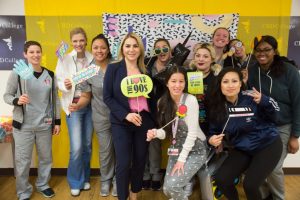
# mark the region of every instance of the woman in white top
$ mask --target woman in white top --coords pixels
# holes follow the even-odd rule
[[[94,129],[96,134],[98,138],[99,150],[99,156],[100,172],[101,176],[100,178],[101,182],[100,195],[103,196],[108,196],[110,192],[110,185],[113,184],[112,195],[117,197],[117,192],[115,176],[115,158],[112,140],[111,125],[109,118],[109,109],[106,105],[103,100],[103,83],[106,70],[108,65],[112,59],[112,55],[109,48],[109,43],[107,38],[102,34],[100,34],[93,38],[91,44],[92,50],[91,52],[94,58],[93,64],[94,64],[100,67],[99,73],[81,84],[79,85],[82,90],[82,94],[79,101],[69,106],[69,110],[72,112],[76,111],[84,107],[89,103],[91,103],[92,109],[92,116]]]
[[[166,77],[166,86],[168,87],[168,91],[160,98],[158,105],[158,120],[161,126],[164,125],[163,128],[148,130],[147,137],[148,142],[154,138],[164,139],[167,136],[171,141],[171,145],[168,151],[169,158],[163,188],[165,194],[175,200],[186,200],[189,198],[185,195],[184,188],[197,172],[206,160],[206,138],[200,127],[198,122],[199,114],[199,106],[196,98],[192,95],[185,93],[184,92],[186,81],[186,71],[181,67],[173,66],[168,70],[168,74]]]
[[[71,114],[68,108],[72,103],[76,103],[79,101],[81,94],[81,89],[76,85],[72,84],[71,76],[77,72],[89,66],[93,59],[92,55],[86,51],[87,39],[85,31],[81,28],[74,28],[70,33],[70,37],[73,48],[74,48],[72,52],[64,56],[63,59],[59,59],[56,67],[56,71],[58,86],[62,93],[61,104],[67,116],[66,118],[68,127],[70,142],[70,157],[67,175],[67,179],[71,189],[71,194],[74,196],[78,196],[81,189],[86,190],[90,189],[89,179],[90,179],[91,144],[93,128],[92,121],[91,108],[90,104]]]

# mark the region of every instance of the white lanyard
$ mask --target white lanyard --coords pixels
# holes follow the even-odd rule
[[[178,123],[179,119],[178,115],[175,119],[175,120],[172,124],[172,136],[173,134],[172,142],[173,146],[176,142],[176,138],[175,140],[177,131],[178,127]]]

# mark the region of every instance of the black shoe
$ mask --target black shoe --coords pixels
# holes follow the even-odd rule
[[[22,199],[25,200],[30,200],[30,198],[24,198],[26,199]]]
[[[150,188],[151,182],[150,180],[143,180],[142,187],[142,189],[147,190],[151,189]]]
[[[273,197],[271,193],[269,196],[263,199],[264,200],[273,200]]]
[[[152,181],[151,187],[153,191],[159,191],[161,188],[161,182],[159,181]]]
[[[55,196],[55,194],[53,190],[51,189],[53,188],[48,188],[42,191],[38,191],[45,197],[50,198],[54,196]]]

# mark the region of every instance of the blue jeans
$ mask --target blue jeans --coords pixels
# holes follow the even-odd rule
[[[67,173],[67,179],[71,189],[82,189],[85,182],[89,182],[90,176],[90,164],[92,148],[92,143],[91,145],[92,138],[93,126],[92,124],[91,107],[90,105],[77,111],[72,113],[66,118],[67,122],[70,141],[70,158]]]

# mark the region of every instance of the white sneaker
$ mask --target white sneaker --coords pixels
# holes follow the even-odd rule
[[[89,182],[85,182],[84,185],[83,190],[90,190],[91,187]]]
[[[101,183],[100,196],[105,197],[109,195],[110,185],[110,183],[108,182],[103,182],[105,183]]]
[[[117,197],[118,196],[117,191],[117,185],[118,184],[114,183],[113,184],[112,193],[111,191],[112,196]]]
[[[78,189],[71,189],[71,195],[74,196],[79,196],[80,192],[80,190]]]

